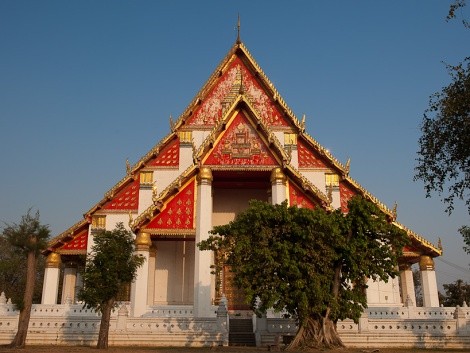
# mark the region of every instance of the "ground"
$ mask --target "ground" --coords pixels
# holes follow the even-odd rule
[[[195,348],[173,347],[169,348],[145,347],[111,347],[103,351],[107,353],[215,353],[259,353],[269,351],[266,347],[262,348],[250,347],[228,347],[206,348]],[[86,353],[98,352],[100,351],[93,347],[61,346],[33,346],[22,349],[10,349],[4,346],[0,346],[0,353]],[[462,352],[469,352],[468,348],[466,350],[422,349],[388,349],[382,348],[380,349],[339,349],[328,351],[332,353],[442,353],[449,352],[453,353]],[[317,352],[329,352],[320,350]]]

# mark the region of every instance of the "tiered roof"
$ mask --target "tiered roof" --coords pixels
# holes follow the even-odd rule
[[[301,122],[287,105],[274,86],[255,61],[243,43],[237,41],[184,111],[175,122],[171,121],[171,132],[165,137],[133,166],[128,168],[126,176],[107,192],[102,200],[85,213],[84,219],[51,241],[49,251],[62,249],[60,244],[71,240],[77,229],[87,224],[94,213],[103,210],[108,212],[114,210],[136,212],[138,201],[139,172],[145,169],[178,167],[179,155],[179,142],[178,132],[208,130],[209,134],[198,148],[193,145],[193,163],[159,194],[152,205],[134,220],[131,227],[136,232],[143,228],[166,234],[194,234],[194,209],[195,177],[200,167],[209,166],[214,170],[269,170],[276,166],[281,166],[292,185],[289,190],[291,203],[309,207],[319,206],[331,210],[331,199],[302,175],[301,169],[325,169],[338,174],[340,179],[341,207],[347,212],[347,201],[353,196],[359,194],[373,202],[399,227],[406,230],[412,242],[409,248],[410,253],[424,252],[432,256],[440,256],[443,250],[396,222],[396,212],[390,209],[349,176],[349,161],[345,166],[335,158],[311,136],[305,132],[305,117]],[[291,165],[291,151],[280,143],[275,134],[280,131],[291,132],[297,135],[298,169]],[[249,153],[257,162],[253,166],[231,157],[238,152],[242,157]],[[178,207],[185,203],[189,208]],[[179,218],[174,216],[179,211]]]

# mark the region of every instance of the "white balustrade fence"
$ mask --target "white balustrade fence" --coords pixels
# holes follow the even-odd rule
[[[470,308],[465,306],[432,308],[414,307],[374,307],[366,309],[357,324],[349,320],[338,322],[337,329],[343,341],[348,347],[375,348],[387,347],[420,348],[470,348]],[[213,307],[214,316],[209,318],[194,318],[192,306],[149,306],[142,317],[130,317],[129,303],[123,303],[112,313],[108,344],[118,346],[209,346],[228,345],[228,314],[224,301],[219,307]],[[39,305],[33,305],[26,344],[49,345],[94,345],[97,339],[101,317],[100,314],[79,304],[51,305]],[[253,318],[256,336],[258,345],[269,345],[279,341],[285,336],[293,336],[298,331],[294,321],[277,317],[271,313],[267,318]],[[11,303],[0,299],[0,345],[10,343],[16,333],[19,313]]]

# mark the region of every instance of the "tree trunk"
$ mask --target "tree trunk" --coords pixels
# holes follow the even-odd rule
[[[32,250],[28,252],[27,261],[27,269],[25,289],[23,300],[23,305],[20,311],[18,325],[18,329],[16,334],[13,340],[10,345],[10,347],[19,348],[24,348],[25,346],[31,313],[32,303],[34,291],[36,274],[36,252]]]
[[[102,306],[101,315],[102,313],[98,340],[97,345],[97,349],[108,349],[108,338],[109,334],[110,320],[111,312],[114,306],[114,297],[106,302],[106,304]]]
[[[310,349],[314,349],[329,348],[327,349],[345,347],[337,332],[335,323],[330,319],[323,317],[317,319],[310,317],[304,326],[301,326],[291,343],[287,346],[286,350]]]

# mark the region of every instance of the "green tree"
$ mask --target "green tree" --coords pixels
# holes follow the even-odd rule
[[[464,302],[469,303],[470,301],[470,285],[459,278],[455,283],[445,284],[443,286],[445,293],[442,304],[447,307],[452,307],[457,305],[462,306]]]
[[[116,300],[122,288],[130,283],[135,279],[137,270],[146,260],[142,257],[134,254],[134,243],[132,233],[124,228],[123,223],[118,223],[113,231],[102,230],[94,235],[94,244],[91,252],[88,256],[83,274],[83,279],[84,287],[78,292],[78,298],[84,301],[84,306],[88,308],[93,308],[101,313],[101,321],[97,346],[98,349],[106,349],[108,346],[108,339],[111,311],[117,305]]]
[[[429,107],[425,112],[421,126],[422,136],[420,137],[415,180],[422,180],[428,197],[436,191],[440,196],[444,196],[443,200],[447,205],[447,211],[452,212],[455,198],[465,200],[470,213],[470,70],[470,58],[466,58],[463,63],[456,66],[446,65],[452,79],[451,83],[430,97]]]
[[[7,298],[11,298],[12,302],[16,304],[20,303],[23,299],[26,277],[27,268],[24,265],[24,256],[14,247],[7,241],[5,237],[0,236],[0,293],[4,292]],[[36,272],[36,281],[33,296],[33,303],[40,303],[41,299],[43,279],[44,275],[45,259],[43,256],[38,256]]]
[[[210,238],[197,244],[201,250],[212,250],[225,257],[225,264],[231,266],[235,279],[235,284],[245,292],[247,302],[258,315],[270,308],[287,311],[299,323],[299,329],[288,349],[315,347],[334,347],[343,345],[336,331],[336,321],[349,318],[357,322],[367,303],[365,290],[367,278],[385,280],[397,275],[397,260],[407,239],[406,233],[389,223],[383,213],[373,204],[360,197],[355,197],[349,203],[349,212],[345,216],[339,210],[329,213],[321,209],[307,209],[287,206],[286,202],[277,206],[255,200],[251,201],[248,209],[240,214],[229,224],[215,227]],[[218,264],[215,270],[220,271],[222,266]]]
[[[13,297],[20,311],[17,332],[10,346],[17,348],[23,348],[25,345],[30,318],[37,274],[38,257],[41,251],[46,248],[48,239],[50,232],[48,226],[40,224],[39,212],[36,212],[35,216],[30,215],[31,209],[22,218],[20,223],[7,224],[3,230],[3,236],[10,245],[15,249],[18,255],[22,256],[22,265],[26,270],[23,298]],[[21,273],[21,267],[17,268]],[[14,264],[18,259],[14,259]],[[26,261],[26,266],[23,265]]]

